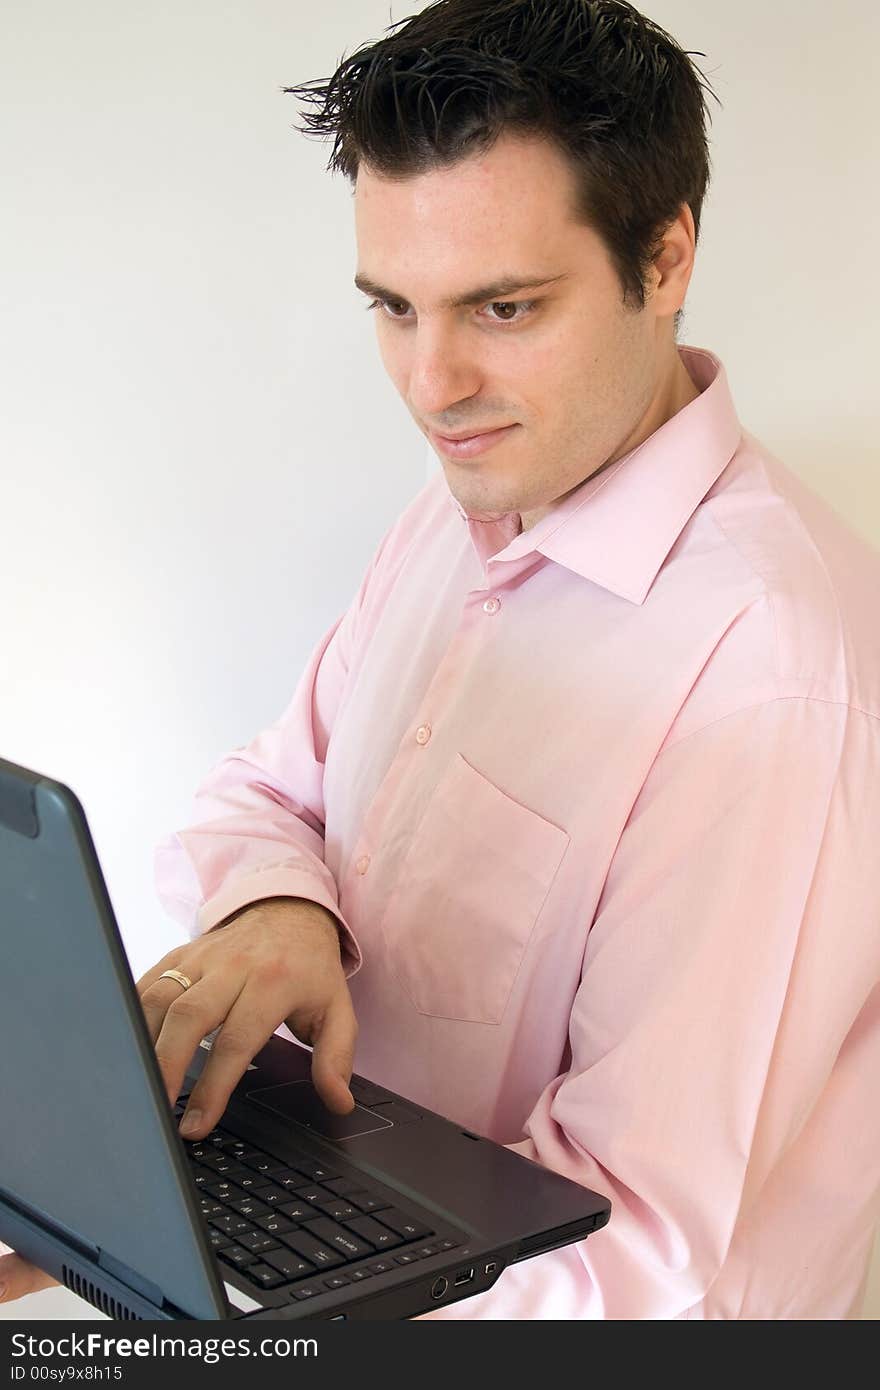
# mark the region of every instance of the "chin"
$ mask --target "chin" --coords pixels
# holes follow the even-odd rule
[[[466,499],[458,497],[459,504],[472,520],[490,523],[500,521],[513,513],[519,513],[519,508],[514,504],[493,506],[484,499],[478,504],[470,502]]]

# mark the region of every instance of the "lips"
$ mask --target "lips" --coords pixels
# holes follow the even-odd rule
[[[469,439],[478,437],[481,435],[495,432],[497,430],[508,428],[508,426],[502,426],[500,427],[490,427],[457,435],[442,434],[434,430],[434,436],[446,442],[455,443],[459,443]]]
[[[518,426],[514,424],[475,434],[452,438],[431,432],[431,437],[439,451],[454,459],[469,459],[483,454],[501,444]]]

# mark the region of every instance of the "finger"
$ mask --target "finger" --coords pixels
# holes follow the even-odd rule
[[[24,1296],[58,1284],[58,1281],[15,1253],[0,1256],[0,1302],[9,1302]]]
[[[142,1011],[144,1015],[152,1044],[156,1044],[170,1006],[181,997],[183,986],[176,980],[157,978],[145,991],[140,1000]],[[194,980],[192,988],[198,982]]]
[[[268,1041],[283,1018],[283,1005],[279,1004],[276,1015],[263,989],[256,989],[252,986],[244,988],[229,1011],[213,1043],[210,1056],[191,1094],[180,1128],[182,1135],[189,1140],[204,1137],[217,1123],[226,1109],[230,1096],[255,1055]]]
[[[160,978],[161,974],[168,969],[180,968],[179,963],[182,957],[187,954],[188,948],[184,946],[180,946],[167,953],[136,981],[136,990],[140,995]]]
[[[335,1113],[348,1114],[354,1109],[355,1101],[349,1087],[352,1072],[358,1028],[356,1018],[347,987],[336,994],[324,1013],[324,1017],[313,1031],[312,1079],[316,1089],[327,1107]]]
[[[188,1066],[201,1040],[224,1021],[240,989],[240,982],[233,973],[214,971],[185,991],[178,990],[178,995],[167,1008],[155,1045],[155,1052],[170,1101],[174,1103],[179,1095]],[[175,983],[163,981],[159,987]]]

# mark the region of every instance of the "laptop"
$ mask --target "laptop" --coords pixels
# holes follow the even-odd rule
[[[84,811],[68,785],[0,758],[0,927],[3,963],[0,1020],[4,1115],[0,1130],[0,1238],[112,1319],[406,1319],[489,1289],[508,1265],[587,1237],[610,1220],[609,1200],[356,1073],[350,1081],[356,1109],[344,1117],[329,1112],[310,1083],[311,1051],[276,1034],[252,1060],[216,1129],[201,1142],[184,1142],[177,1127],[186,1097],[210,1053],[211,1036],[195,1050],[179,1100],[170,1106]]]

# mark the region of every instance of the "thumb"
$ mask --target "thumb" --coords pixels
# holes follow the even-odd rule
[[[353,1110],[355,1103],[349,1085],[353,1067],[354,1052],[357,1034],[357,1022],[346,990],[338,994],[328,1007],[313,1043],[312,1077],[315,1087],[324,1103],[333,1113],[348,1114]]]
[[[10,1302],[26,1295],[57,1285],[58,1281],[15,1253],[0,1255],[0,1302]]]

